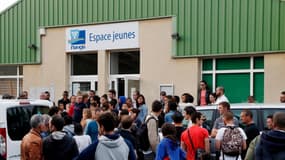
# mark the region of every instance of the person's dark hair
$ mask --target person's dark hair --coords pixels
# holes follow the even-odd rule
[[[232,112],[227,112],[223,114],[223,118],[227,121],[233,120],[234,116]]]
[[[61,116],[57,115],[53,115],[55,116],[52,116],[51,123],[56,129],[56,131],[61,131],[63,129],[64,125],[64,120]]]
[[[285,91],[282,91],[281,94],[285,95]]]
[[[68,91],[64,91],[63,94],[63,95],[68,96]]]
[[[162,107],[162,105],[160,101],[156,100],[152,103],[152,110],[153,112],[157,112],[161,111]]]
[[[121,109],[120,116],[125,115],[129,115],[129,111],[125,109],[123,109],[122,111]]]
[[[166,92],[165,91],[161,91],[160,94],[160,96],[166,96]]]
[[[88,99],[89,95],[88,97],[88,94],[83,94],[82,97],[83,100]]]
[[[48,113],[51,117],[52,116],[58,113],[59,111],[58,107],[54,106],[50,108]]]
[[[114,89],[110,89],[108,92],[112,93],[110,94],[116,95],[116,91]]]
[[[278,127],[280,129],[285,130],[285,112],[276,112],[273,116],[273,122],[274,126]]]
[[[200,83],[204,83],[207,87],[208,86],[207,82],[205,80],[201,80]]]
[[[174,97],[171,95],[167,95],[166,97],[168,100],[169,101],[174,101]]]
[[[164,123],[162,126],[161,130],[164,137],[168,138],[174,141],[176,141],[176,129],[174,125],[169,123]]]
[[[177,103],[172,101],[170,101],[169,103],[168,101],[168,106],[169,110],[174,111],[178,110],[177,109]]]
[[[43,92],[48,95],[49,96],[50,96],[50,92],[48,91]]]
[[[176,123],[181,123],[182,122],[184,118],[181,112],[176,111],[172,116],[172,118],[175,124]]]
[[[104,99],[108,100],[108,98],[107,94],[103,94],[101,97],[105,98]]]
[[[94,90],[89,90],[89,92],[93,93],[95,95],[96,94]]]
[[[196,109],[192,106],[188,106],[184,108],[185,113],[188,115],[192,116],[192,114],[196,112]]]
[[[202,113],[198,112],[195,112],[195,113],[191,115],[191,121],[196,124],[197,123],[197,119],[200,120],[202,116]]]
[[[194,102],[194,98],[191,94],[187,93],[183,93],[185,94],[182,94],[182,96],[185,96],[185,103],[193,103]]]
[[[67,125],[72,124],[72,117],[68,115],[66,115],[62,118],[64,118],[64,124]]]
[[[93,106],[93,107],[97,107],[99,105],[95,102],[91,103],[90,102],[90,107]]]
[[[100,105],[100,97],[96,95],[93,97],[93,98],[96,103]]]
[[[68,115],[69,114],[65,111],[64,111],[60,113],[61,117],[64,117]]]
[[[210,92],[209,96],[212,95],[216,100],[217,97],[215,92],[211,93]]]
[[[250,116],[248,117],[253,118],[253,114],[252,111],[248,110],[249,109],[245,109],[241,111],[246,114],[244,115],[246,116]]]
[[[139,106],[138,99],[141,97],[143,99],[142,104],[145,104],[145,97],[141,94],[137,97],[136,104],[137,102],[137,106]]]
[[[107,102],[105,103],[103,103],[101,108],[102,108],[103,111],[105,111],[109,110],[109,103]]]
[[[230,104],[229,103],[224,101],[225,102],[221,102],[217,105],[221,105],[224,109],[225,107],[229,112],[230,108]]]
[[[123,129],[128,129],[132,126],[133,122],[133,118],[132,120],[131,116],[127,116],[125,117],[121,120],[121,124]]]
[[[272,119],[273,119],[273,115],[271,114],[266,117]]]
[[[176,95],[174,95],[173,98],[177,105],[178,103],[179,105],[180,99],[180,97]]]
[[[112,113],[108,112],[101,114],[98,119],[98,122],[100,126],[103,126],[105,131],[108,132],[113,131],[116,125],[116,121],[115,118]]]
[[[206,90],[210,89],[209,88],[208,84],[205,80],[201,80],[200,83],[204,83],[205,85]]]
[[[140,110],[136,108],[132,108],[131,111],[131,112],[136,113],[136,115],[137,117],[140,112]]]
[[[115,99],[111,99],[109,103],[110,103],[111,106],[115,107],[117,103],[117,100]]]
[[[83,130],[82,126],[78,123],[76,123],[74,127],[74,131],[75,135],[82,135],[83,134]]]

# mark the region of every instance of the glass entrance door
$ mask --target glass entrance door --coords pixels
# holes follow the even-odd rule
[[[88,91],[93,90],[96,92],[97,92],[98,88],[98,80],[97,76],[72,76],[70,82],[71,86],[70,90],[72,94],[72,95],[76,95],[79,91],[82,93],[88,93]]]
[[[139,77],[138,75],[132,76],[125,75],[122,75],[118,76],[111,76],[110,79],[110,84],[109,88],[112,89],[116,90],[118,98],[119,96],[123,96],[127,97],[131,96],[133,92],[140,89],[140,84]]]

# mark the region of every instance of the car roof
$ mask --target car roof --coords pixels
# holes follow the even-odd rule
[[[25,105],[29,104],[34,105],[45,105],[50,107],[54,104],[53,103],[47,100],[31,99],[0,99],[0,107],[9,107],[17,105]]]
[[[277,109],[284,108],[285,110],[285,104],[280,103],[278,104],[272,104],[256,103],[237,103],[235,104],[231,104],[231,109],[252,109],[250,108],[261,109],[266,108]],[[196,106],[196,109],[199,110],[211,110],[218,109],[218,105],[212,105],[210,106]]]

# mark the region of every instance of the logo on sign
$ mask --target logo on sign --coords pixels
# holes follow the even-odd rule
[[[77,30],[71,30],[70,33],[70,38],[69,42],[71,45],[71,49],[74,50],[78,49],[82,50],[80,49],[85,49],[86,39],[86,32],[85,30],[81,30],[75,29]]]

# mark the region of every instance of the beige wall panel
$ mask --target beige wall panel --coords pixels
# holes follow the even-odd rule
[[[109,58],[109,54],[105,51],[98,51],[98,93],[96,94],[101,95],[102,95],[108,92],[109,86],[108,87],[109,77],[109,62],[108,64]]]
[[[285,75],[284,65],[285,63],[285,55],[284,53],[282,54],[266,54],[264,57],[264,102],[267,103],[279,103],[280,101],[279,99],[281,90],[282,91],[285,90],[285,87],[284,78],[282,78],[282,75]]]
[[[46,35],[41,38],[42,46],[41,50],[42,58],[42,65],[24,65],[24,83],[23,85],[25,90],[29,90],[39,88],[48,88],[51,92],[51,98],[56,101],[60,98],[63,91],[68,89],[68,62],[67,57],[65,53],[65,28],[52,28],[46,30]]]
[[[141,92],[145,95],[147,103],[149,107],[153,100],[159,99],[159,84],[174,84],[174,95],[180,95],[185,92],[190,92],[196,99],[197,86],[199,78],[198,77],[199,62],[197,58],[175,59],[171,58],[172,46],[172,41],[171,37],[172,31],[172,21],[169,17],[169,19],[165,19],[145,21],[140,21],[140,37],[139,41],[141,50],[141,78],[140,80]]]

